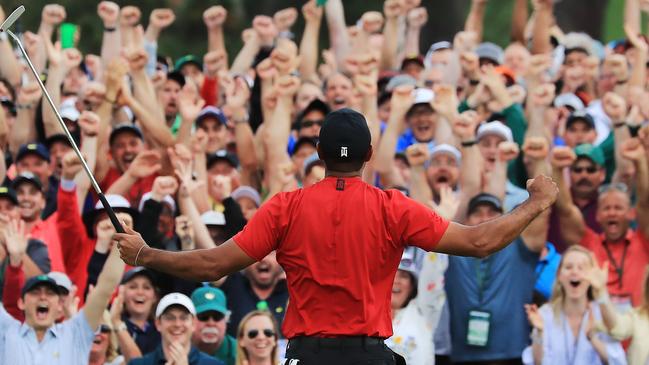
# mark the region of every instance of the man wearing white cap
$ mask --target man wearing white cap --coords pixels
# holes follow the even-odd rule
[[[435,136],[435,130],[438,118],[431,104],[434,98],[434,93],[430,89],[424,88],[417,88],[414,93],[414,100],[412,105],[406,113],[405,118],[408,129],[398,138],[396,149],[397,152],[403,152],[410,145],[414,143],[428,143],[432,142]]]
[[[499,145],[504,142],[513,142],[512,130],[500,121],[493,121],[480,125],[477,131],[476,138],[477,143],[484,160],[483,168],[485,172],[490,172],[494,170],[499,156]],[[527,191],[518,187],[508,179],[506,183],[505,191],[504,206],[505,211],[509,211],[526,200],[529,195]]]
[[[180,293],[170,293],[162,298],[158,304],[155,314],[155,324],[162,337],[161,345],[155,350],[139,358],[130,361],[128,365],[155,365],[163,363],[198,365],[223,365],[223,362],[211,357],[195,348],[191,345],[191,338],[194,331],[196,318],[196,310],[190,298]]]

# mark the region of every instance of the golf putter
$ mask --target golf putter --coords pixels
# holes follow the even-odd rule
[[[0,26],[0,32],[6,32],[16,43],[20,49],[28,64],[47,101],[52,109],[58,121],[73,149],[75,153],[81,161],[84,170],[88,176],[94,189],[98,196],[117,233],[125,233],[124,229],[119,221],[96,180],[89,168],[78,147],[63,120],[57,108],[54,104],[50,96],[40,78],[38,73],[32,63],[19,38],[12,32],[9,29],[15,22],[25,11],[25,7],[21,5],[10,14]]]

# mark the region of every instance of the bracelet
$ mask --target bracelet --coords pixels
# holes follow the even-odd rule
[[[34,103],[28,104],[21,104],[17,103],[19,104],[15,104],[15,108],[18,109],[24,109],[28,110],[33,108],[35,104]]]
[[[134,266],[138,266],[137,261],[141,252],[146,245],[144,244],[143,244],[138,251],[135,258],[134,262]]]
[[[465,141],[461,142],[461,146],[464,147],[469,147],[473,146],[477,144],[477,140],[473,139],[474,140]]]
[[[626,122],[621,122],[617,123],[614,123],[613,126],[615,129],[620,128],[626,126],[627,126]]]
[[[606,304],[610,302],[610,297],[608,293],[608,292],[605,291],[605,292],[599,295],[599,297],[595,299],[595,301],[596,303],[601,305]]]
[[[112,32],[116,31],[116,27],[105,27],[104,30],[104,32]]]
[[[126,324],[123,322],[121,322],[114,330],[114,332],[118,332],[125,331],[128,329]]]
[[[622,85],[627,83],[628,81],[628,79],[624,80],[622,80],[616,81],[617,86],[618,85]]]

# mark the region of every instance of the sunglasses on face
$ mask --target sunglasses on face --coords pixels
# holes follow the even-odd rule
[[[204,312],[206,313],[201,313],[197,315],[197,319],[202,322],[207,322],[210,318],[214,321],[216,322],[221,321],[224,317],[225,316],[221,313],[215,312]]]
[[[598,192],[600,194],[613,190],[619,191],[623,193],[628,193],[629,190],[627,185],[623,183],[613,183],[609,184],[606,184],[599,187]]]
[[[308,128],[314,126],[312,125],[317,125],[320,127],[322,127],[324,120],[303,120],[301,124],[302,128]]]
[[[597,172],[598,171],[597,167],[593,166],[585,167],[576,166],[576,167],[571,168],[572,172],[579,174],[585,171],[586,172],[589,174],[593,174]]]
[[[259,330],[255,329],[248,331],[247,335],[249,339],[253,339],[257,337],[260,332]],[[273,330],[269,329],[263,329],[265,330],[261,331],[265,336],[265,337],[270,338],[275,336],[275,332]]]

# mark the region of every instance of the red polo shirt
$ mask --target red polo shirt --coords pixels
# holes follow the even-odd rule
[[[600,266],[607,261],[609,262],[609,271],[607,288],[611,296],[631,298],[633,306],[639,306],[642,302],[644,277],[647,264],[649,264],[649,240],[640,232],[629,229],[624,238],[616,242],[606,242],[603,234],[597,234],[588,227],[580,243],[583,246],[594,252]],[[618,269],[622,269],[622,279],[620,282],[620,277],[618,273]]]
[[[357,177],[345,178],[328,177],[309,188],[276,195],[261,207],[244,229],[234,237],[235,242],[250,257],[260,260],[272,251],[277,249],[277,259],[286,272],[290,299],[282,329],[287,338],[298,336],[373,336],[386,338],[392,336],[391,305],[391,292],[393,281],[404,247],[408,245],[417,246],[429,251],[435,247],[448,227],[448,222],[426,207],[406,197],[399,190],[382,191],[367,184]]]

